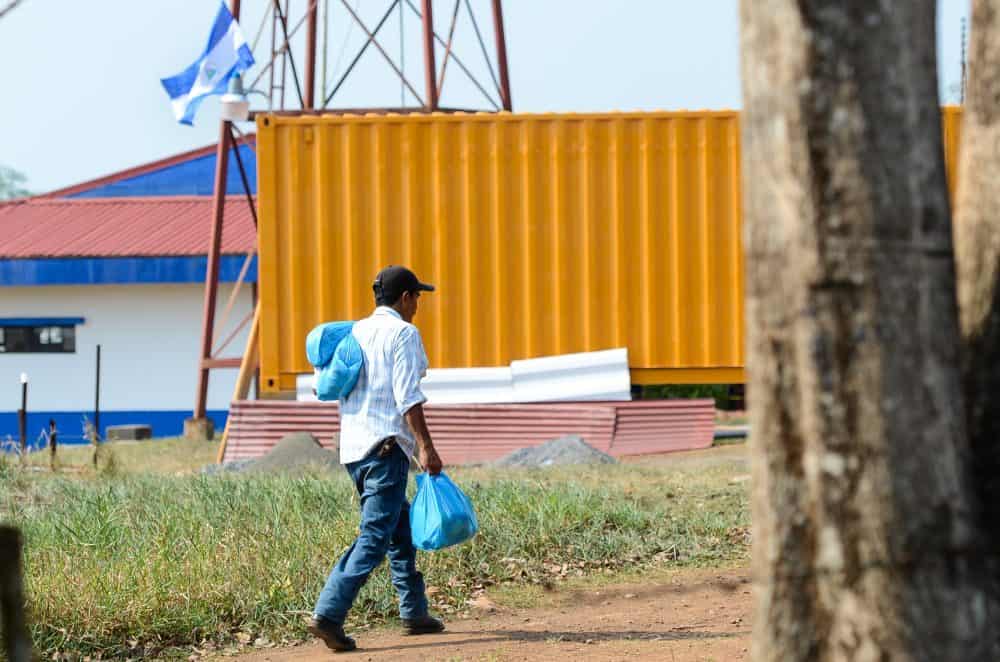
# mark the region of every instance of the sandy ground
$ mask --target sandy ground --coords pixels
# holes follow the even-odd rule
[[[640,464],[644,466],[691,468],[713,467],[731,463],[735,463],[737,467],[749,470],[748,448],[746,443],[731,443],[705,449],[659,454],[635,456],[621,458],[622,464]]]
[[[427,660],[484,662],[531,661],[572,659],[581,661],[660,660],[675,662],[732,662],[749,659],[750,586],[746,569],[732,570],[682,570],[642,582],[564,591],[548,596],[544,607],[525,609],[503,608],[481,598],[471,618],[449,622],[446,633],[416,637],[401,636],[397,629],[364,633],[357,637],[360,648],[355,652],[334,654],[318,643],[251,653],[240,658],[248,662],[282,662],[342,659],[402,661]]]

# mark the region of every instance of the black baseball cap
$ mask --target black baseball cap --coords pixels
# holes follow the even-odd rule
[[[376,300],[395,302],[406,292],[421,291],[427,291],[431,292],[435,290],[434,286],[420,282],[415,273],[403,266],[388,266],[378,273],[373,284],[373,289]]]

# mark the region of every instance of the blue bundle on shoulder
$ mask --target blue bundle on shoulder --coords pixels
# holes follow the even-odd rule
[[[473,537],[478,530],[478,522],[471,502],[465,494],[443,473],[433,476],[425,473],[417,476],[418,490],[410,510],[411,535],[413,543],[417,548],[427,551],[439,550],[465,541]]]
[[[364,362],[362,349],[351,333],[354,322],[348,321],[323,323],[315,327],[306,337],[306,352],[308,360],[317,370],[315,389],[319,400],[323,401],[342,400],[347,397],[356,385]]]

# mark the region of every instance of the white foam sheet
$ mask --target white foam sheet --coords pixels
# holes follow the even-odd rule
[[[435,369],[430,370],[420,386],[427,397],[429,403],[452,404],[479,403],[507,403],[514,402],[515,392],[511,368],[507,367],[491,368]]]
[[[296,400],[303,402],[316,402],[319,400],[313,392],[315,380],[315,373],[310,374],[299,374],[296,379]]]
[[[445,369],[430,370],[421,385],[430,404],[471,404],[520,403],[554,401],[626,401],[631,399],[630,378],[626,348],[538,358],[513,362],[510,367]],[[317,401],[312,392],[314,375],[307,374],[297,377],[297,401]]]
[[[512,362],[511,366],[516,402],[571,401],[626,401],[631,399],[631,385],[627,352],[625,348],[602,351],[564,355]]]

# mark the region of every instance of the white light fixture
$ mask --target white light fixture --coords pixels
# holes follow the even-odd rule
[[[230,78],[227,93],[223,95],[220,100],[221,107],[220,114],[222,120],[234,122],[249,120],[249,101],[243,89],[241,75],[237,74]]]
[[[28,382],[28,374],[26,373],[21,373],[20,378],[20,383],[23,384],[27,384]]]

